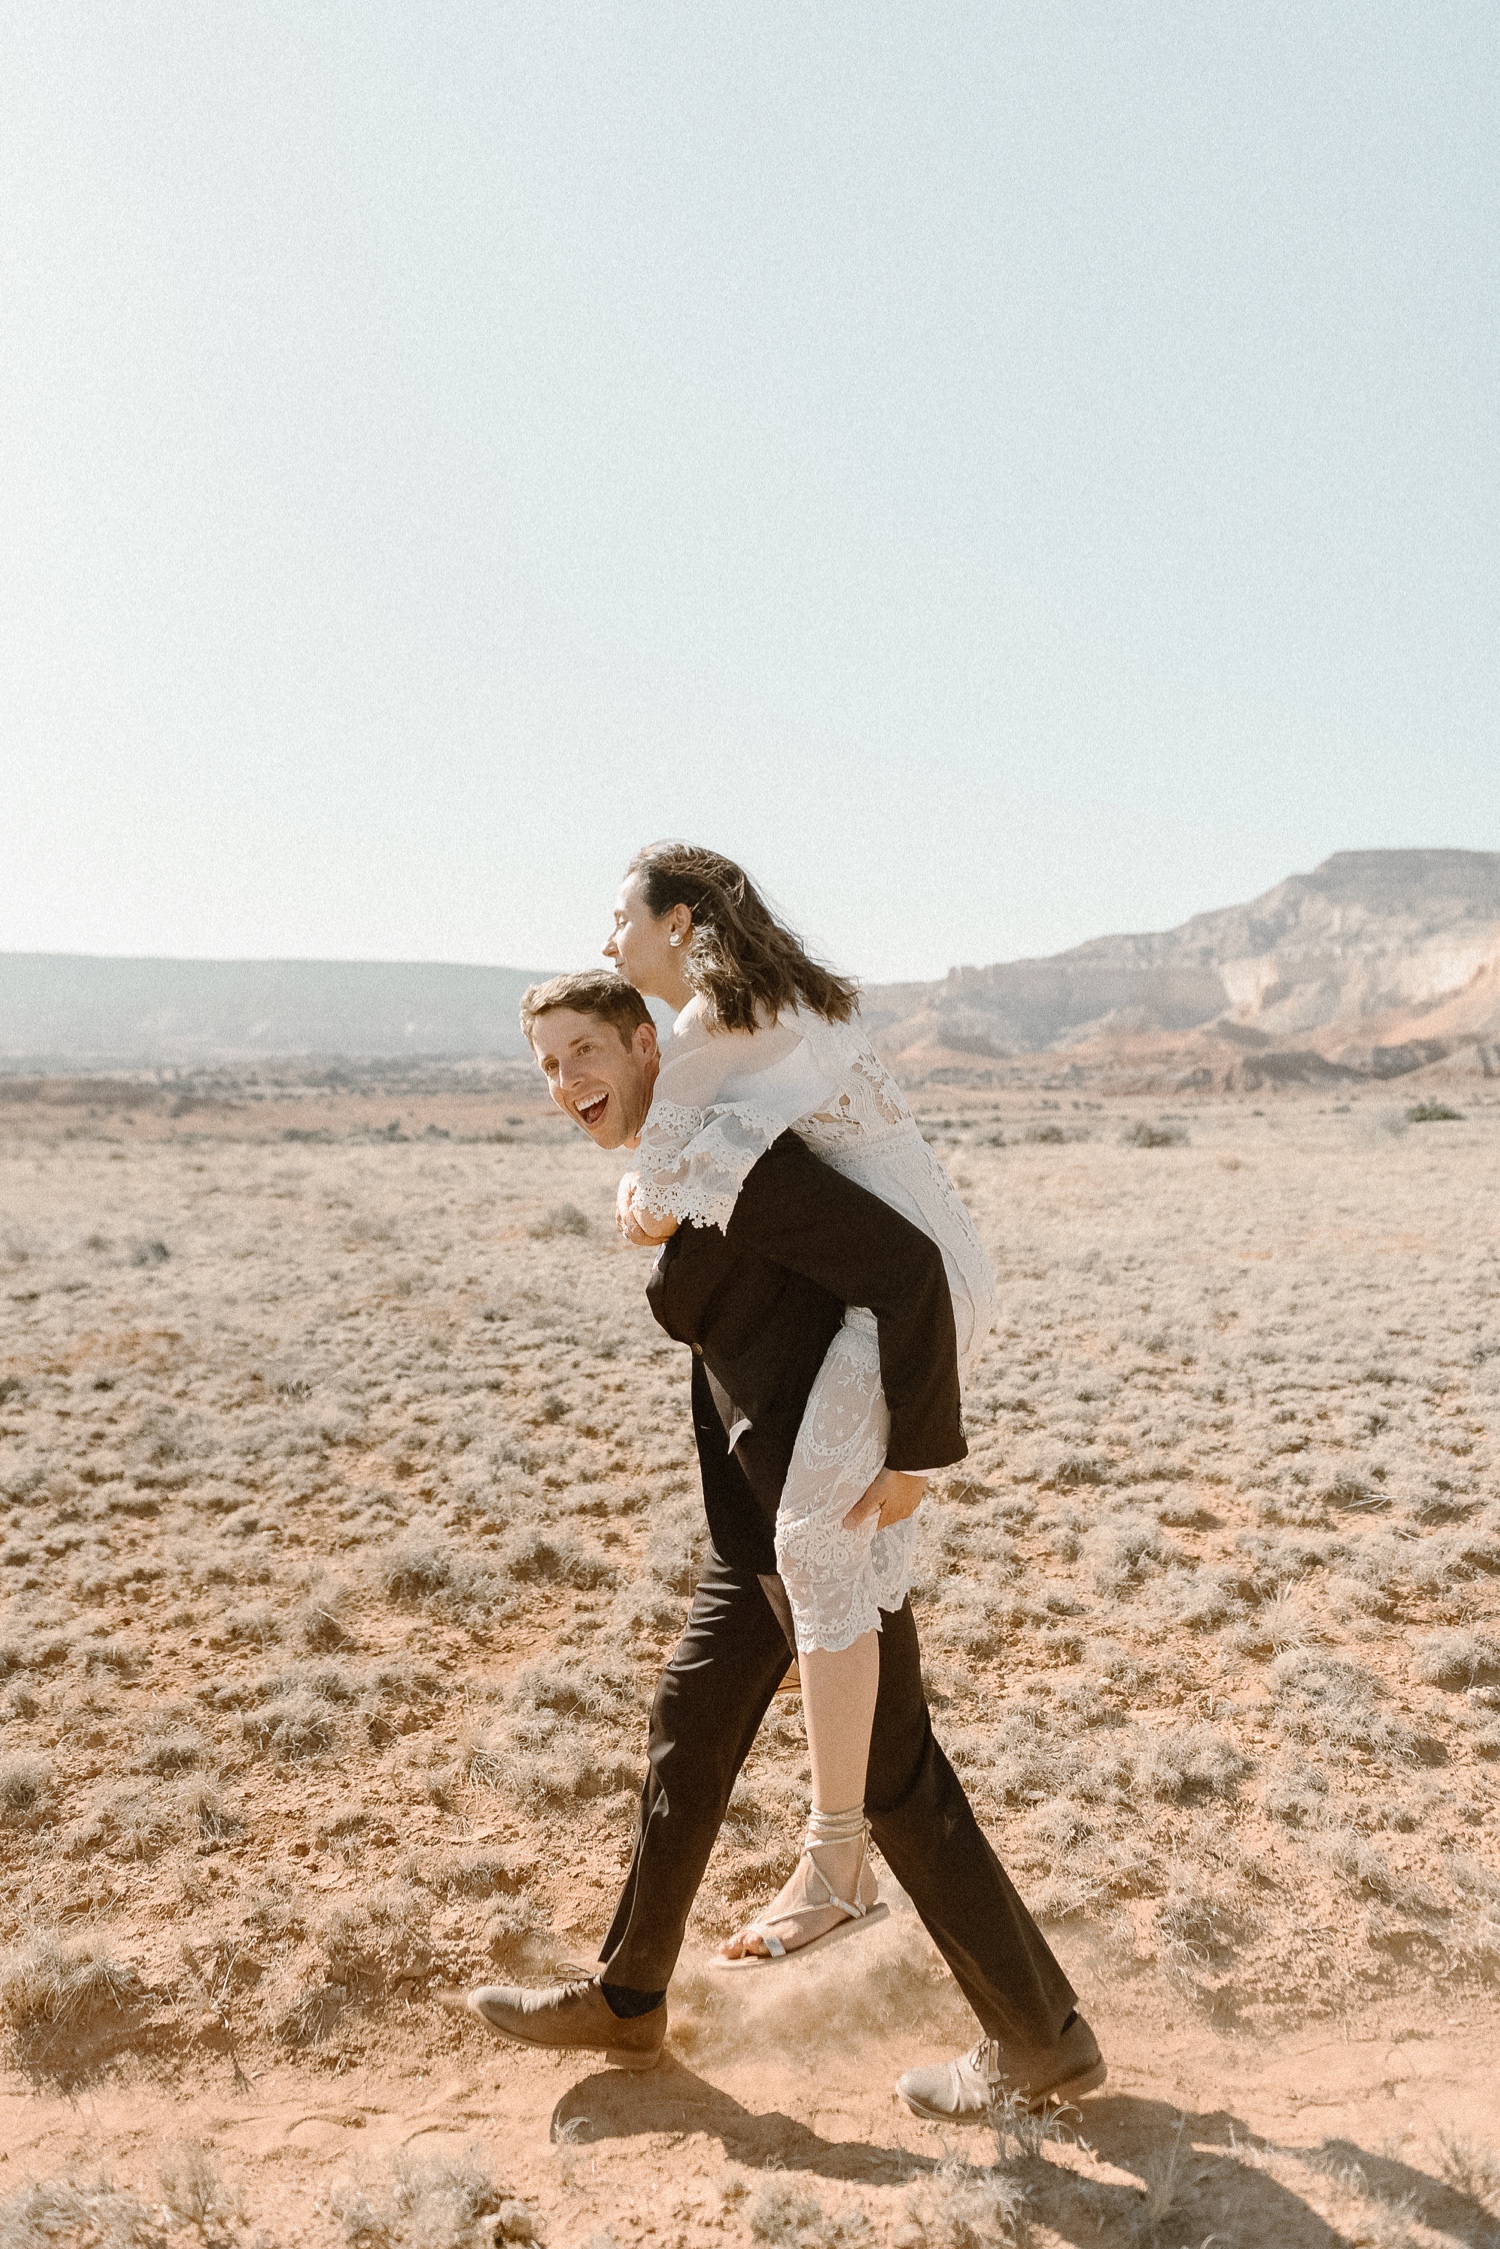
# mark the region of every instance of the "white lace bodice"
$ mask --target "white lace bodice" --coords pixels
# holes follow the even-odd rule
[[[899,1086],[855,1023],[836,1024],[811,1011],[795,1010],[753,1033],[708,1031],[696,999],[680,1014],[665,1048],[653,1100],[638,1146],[639,1201],[646,1211],[702,1225],[726,1225],[749,1169],[783,1132],[792,1128],[820,1158],[919,1225],[942,1252],[952,1293],[961,1362],[978,1348],[993,1321],[996,1289],[987,1256],[963,1203],[921,1131]]]

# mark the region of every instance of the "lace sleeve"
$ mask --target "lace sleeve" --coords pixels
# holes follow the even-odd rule
[[[726,1227],[744,1180],[755,1163],[787,1128],[788,1120],[775,1111],[739,1102],[700,1108],[655,1100],[639,1141],[637,1203],[648,1213],[698,1225]]]
[[[807,1107],[810,1085],[806,1071],[795,1066],[804,1049],[799,1033],[787,1026],[771,1025],[750,1033],[706,1033],[691,1023],[670,1040],[639,1146],[637,1200],[644,1211],[681,1222],[726,1227],[744,1180],[753,1165]]]

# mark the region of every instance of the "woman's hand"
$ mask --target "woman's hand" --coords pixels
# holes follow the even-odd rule
[[[657,1246],[677,1231],[678,1220],[670,1215],[663,1217],[636,1209],[635,1198],[640,1176],[634,1172],[627,1172],[621,1177],[617,1191],[616,1224],[624,1238],[636,1246]]]
[[[926,1478],[883,1467],[860,1499],[843,1519],[844,1530],[853,1532],[866,1524],[872,1514],[878,1517],[874,1528],[881,1529],[911,1517],[925,1497]]]

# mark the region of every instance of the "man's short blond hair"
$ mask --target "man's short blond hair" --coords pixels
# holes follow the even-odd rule
[[[624,1046],[631,1045],[636,1028],[653,1021],[646,1000],[632,984],[608,970],[593,970],[557,976],[527,989],[521,999],[519,1012],[522,1031],[529,1044],[533,1043],[533,1027],[539,1018],[564,1008],[608,1022],[615,1028]]]

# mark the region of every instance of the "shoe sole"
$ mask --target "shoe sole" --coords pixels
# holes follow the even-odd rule
[[[1107,2077],[1107,2066],[1101,2059],[1068,2079],[1020,2102],[1026,2114],[1043,2114],[1049,2108],[1066,2106],[1104,2084]],[[898,2082],[896,2090],[908,2109],[919,2118],[941,2124],[983,2126],[992,2122],[992,2110],[954,2112],[927,2106],[904,2091]]]
[[[538,2051],[563,2052],[600,2052],[609,2066],[639,2072],[655,2069],[662,2057],[662,2045],[650,2052],[611,2048],[585,2041],[573,2043],[528,2037],[525,2031],[510,2025],[497,2023],[468,1997],[462,2002],[466,2011],[493,2033]]]
[[[839,1940],[863,1932],[889,1917],[889,1906],[878,1902],[857,1919],[846,1919],[821,1935],[785,1952],[782,1956],[748,1954],[733,1960],[717,1954],[711,1957],[709,1964],[714,1971],[741,1971],[783,1968]]]

